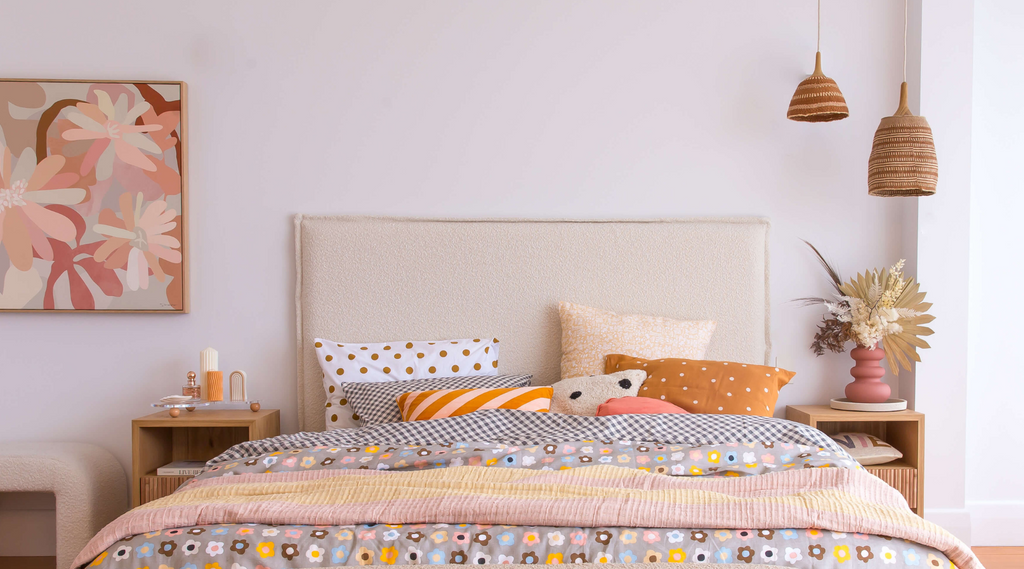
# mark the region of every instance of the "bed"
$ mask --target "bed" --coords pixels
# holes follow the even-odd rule
[[[532,372],[537,386],[559,379],[559,301],[568,300],[627,312],[718,321],[707,359],[767,364],[770,353],[768,222],[755,218],[641,221],[457,220],[300,216],[296,218],[296,323],[300,433],[237,445],[209,463],[205,472],[166,498],[137,507],[103,530],[78,557],[75,566],[232,569],[412,565],[609,563],[613,564],[826,567],[980,567],[970,550],[947,532],[915,516],[898,493],[860,467],[828,437],[813,428],[778,419],[741,415],[631,415],[588,417],[497,408],[448,418],[325,431],[323,374],[312,348],[315,337],[386,341],[402,338],[463,338],[486,333],[502,339],[501,369]]]

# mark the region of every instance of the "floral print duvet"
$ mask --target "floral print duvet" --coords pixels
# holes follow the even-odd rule
[[[170,529],[134,536],[115,545],[96,559],[93,566],[108,568],[239,569],[384,565],[612,563],[731,563],[773,565],[798,568],[909,567],[951,568],[951,564],[940,551],[903,540],[864,534],[847,534],[814,529],[625,528],[621,527],[587,528],[434,524],[335,526],[274,526],[251,524],[231,524]]]
[[[118,569],[275,569],[369,565],[530,564],[596,563],[603,564],[673,563],[763,565],[803,568],[844,567],[954,567],[939,549],[888,536],[795,527],[579,527],[452,523],[309,525],[250,523],[224,523],[165,528],[126,537],[103,550],[87,566]],[[675,477],[717,478],[771,476],[780,471],[823,468],[860,469],[858,464],[822,434],[817,440],[779,435],[779,440],[733,441],[702,445],[679,444],[673,441],[651,441],[579,436],[576,440],[542,441],[532,444],[509,444],[497,433],[491,441],[459,441],[407,444],[371,443],[363,429],[311,435],[304,440],[321,444],[304,445],[293,437],[270,445],[276,449],[246,457],[236,449],[212,461],[204,473],[184,484],[180,492],[216,478],[261,474],[355,470],[402,472],[467,467],[502,469],[565,470],[605,465]]]

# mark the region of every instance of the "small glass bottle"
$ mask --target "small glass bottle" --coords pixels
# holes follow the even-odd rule
[[[182,388],[182,396],[189,396],[196,400],[201,399],[201,388],[196,381],[196,372],[190,371],[187,375],[187,385]]]

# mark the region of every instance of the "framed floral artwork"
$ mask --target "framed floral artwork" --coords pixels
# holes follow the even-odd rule
[[[141,82],[45,80],[0,80],[0,311],[140,312],[187,313],[189,308],[186,117],[186,86],[184,82]]]

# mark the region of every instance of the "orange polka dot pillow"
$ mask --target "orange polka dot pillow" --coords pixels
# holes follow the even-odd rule
[[[419,391],[404,393],[397,397],[397,403],[404,421],[417,421],[459,416],[483,409],[512,409],[541,412],[548,412],[550,408],[553,388],[549,387],[532,387],[493,389],[468,389]]]
[[[669,402],[691,413],[753,415],[768,417],[773,416],[779,392],[796,373],[784,369],[767,366],[726,362],[682,359],[677,358],[645,359],[627,355],[613,354],[606,357],[606,369],[608,373],[629,369],[639,369],[647,372],[648,377],[639,390],[638,396],[653,398]]]
[[[715,321],[684,321],[644,315],[623,315],[574,303],[560,302],[559,309],[562,334],[561,379],[605,374],[605,355],[613,353],[628,353],[651,359],[672,357],[699,359],[703,358],[716,326]]]
[[[326,413],[328,429],[359,427],[352,417],[355,413],[349,407],[342,388],[343,383],[382,382],[467,376],[496,375],[498,366],[498,339],[468,339],[433,341],[402,341],[378,343],[348,343],[316,338],[313,345],[324,376],[324,387],[330,407]]]

